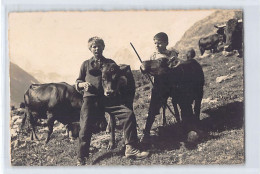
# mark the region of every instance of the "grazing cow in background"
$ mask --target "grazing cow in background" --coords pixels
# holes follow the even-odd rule
[[[199,39],[199,42],[198,43],[201,54],[202,55],[204,54],[205,50],[210,50],[212,54],[213,53],[217,52],[219,43],[224,41],[224,39],[223,35],[218,34],[215,34]]]
[[[210,50],[212,53],[217,52],[218,48],[218,46],[219,44],[224,42],[226,41],[226,37],[224,33],[224,27],[222,26],[218,26],[214,25],[216,26],[214,27],[218,29],[216,34],[212,34],[212,35],[206,37],[200,38],[198,43],[201,54],[202,55],[204,54],[205,50]]]
[[[223,41],[225,44],[226,40],[225,29],[225,25],[219,25],[221,26],[214,25],[215,28],[217,28],[217,34],[224,36],[223,37]]]
[[[243,48],[243,24],[242,20],[232,19],[231,19],[227,21],[225,29],[226,40],[226,44],[225,45],[224,50],[229,52],[233,50],[237,50],[239,54],[240,58],[242,56]]]
[[[190,129],[194,126],[196,126],[196,122],[200,119],[200,114],[201,102],[203,97],[204,75],[201,65],[194,59],[188,60],[180,64],[176,68],[171,68],[169,60],[165,58],[161,58],[161,59],[145,61],[143,62],[144,72],[150,73],[151,75],[164,77],[164,78],[168,79],[168,83],[162,84],[167,86],[165,87],[171,90],[169,98],[171,96],[173,105],[180,105],[182,122],[183,122],[186,130]],[[194,109],[192,109],[192,104],[195,100]]]
[[[111,104],[114,102],[122,104],[126,106],[130,109],[133,110],[133,102],[135,94],[135,81],[129,65],[118,65],[114,63],[106,63],[108,64],[103,64],[102,69],[102,85],[104,90],[105,102]],[[115,126],[116,124],[115,117],[110,116],[110,120],[111,119],[108,123],[109,124],[107,127],[107,132],[111,132],[111,140],[109,145],[110,149],[115,147]]]

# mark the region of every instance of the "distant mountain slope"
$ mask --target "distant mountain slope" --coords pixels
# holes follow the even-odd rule
[[[216,33],[216,29],[215,29],[214,25],[218,25],[223,24],[232,18],[242,19],[242,11],[240,10],[219,10],[214,13],[203,19],[195,23],[190,29],[186,31],[182,38],[178,41],[174,47],[175,48],[181,52],[190,47],[194,48],[198,56],[199,54],[200,56],[199,51],[198,42],[201,37],[203,37]]]
[[[15,105],[18,106],[20,102],[24,101],[23,96],[25,92],[31,84],[35,83],[39,83],[40,82],[31,75],[25,71],[15,64],[11,62],[10,63],[10,89],[11,101],[11,105]]]

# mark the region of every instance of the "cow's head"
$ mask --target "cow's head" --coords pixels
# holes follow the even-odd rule
[[[217,34],[224,35],[225,33],[224,34],[225,29],[225,25],[219,25],[221,26],[214,25],[215,28],[217,28]]]
[[[226,39],[226,43],[224,49],[226,51],[232,51],[232,50],[240,48],[242,44],[242,31],[243,25],[242,21],[235,19],[231,19],[227,21],[225,31]]]
[[[129,66],[121,67],[114,63],[106,63],[108,64],[103,64],[102,69],[102,84],[104,91],[104,95],[108,97],[114,96],[119,93],[119,91],[120,87],[124,86],[127,84],[127,80],[126,76],[122,75],[123,73]]]
[[[158,58],[160,59],[152,60],[143,61],[142,65],[142,69],[144,73],[150,73],[152,75],[161,75],[166,73],[169,72],[170,69],[175,67],[178,63],[178,60],[174,59],[162,58]]]
[[[221,42],[226,42],[225,30],[226,26],[227,25],[218,25],[220,26],[214,25],[215,28],[217,28],[217,32],[216,33],[222,36],[221,38]]]

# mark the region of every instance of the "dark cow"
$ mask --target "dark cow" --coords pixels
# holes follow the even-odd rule
[[[222,26],[214,26],[218,29],[216,34],[212,34],[212,35],[206,37],[200,38],[198,43],[201,54],[202,55],[204,54],[205,50],[209,50],[213,53],[217,51],[218,50],[218,46],[219,44],[224,42],[226,41],[226,37],[224,33],[224,27]]]
[[[110,97],[119,96],[120,102],[121,103],[125,105],[131,109],[133,109],[133,101],[135,93],[135,83],[134,78],[129,65],[118,65],[114,63],[109,63],[102,66],[102,85],[104,90],[104,94],[106,97]]]
[[[107,63],[102,66],[102,85],[104,90],[104,94],[106,98],[107,98],[109,102],[114,101],[119,102],[119,103],[124,105],[133,110],[133,102],[135,94],[135,83],[134,78],[129,65],[118,65],[114,63]],[[111,141],[109,142],[113,143],[109,145],[112,149],[115,145],[115,126],[116,122],[114,117],[110,117],[111,120],[108,123],[107,132],[111,131]]]
[[[212,54],[213,53],[217,52],[219,43],[224,41],[222,40],[224,40],[223,35],[217,34],[215,34],[208,36],[200,39],[198,43],[201,54],[202,55],[204,54],[205,50],[210,50]]]
[[[81,105],[82,105],[82,95],[76,91],[74,87],[66,83],[62,82],[62,83],[37,84],[32,84],[26,92],[25,91],[24,98],[25,106],[26,110],[24,119],[23,124],[27,118],[32,128],[32,133],[31,138],[38,138],[35,132],[36,125],[48,126],[48,135],[45,142],[48,143],[51,133],[52,135],[54,122],[56,120],[64,124],[64,125],[69,124],[76,121],[79,121]],[[47,123],[41,125],[38,121],[38,119],[47,119]]]
[[[173,106],[179,105],[181,110],[181,116],[183,123],[187,126],[192,126],[192,123],[200,120],[200,114],[201,102],[203,97],[204,75],[201,65],[194,59],[191,59],[184,62],[173,68],[170,68],[170,63],[167,58],[161,58],[161,59],[145,61],[143,62],[144,72],[150,73],[152,75],[156,76],[160,76],[167,79],[167,83],[164,83],[165,87],[166,88],[170,89],[170,97],[172,98],[172,102]],[[195,100],[194,109],[192,109],[192,105]],[[185,128],[190,129],[190,127]]]
[[[60,83],[38,84],[32,84],[26,92],[24,96],[25,106],[26,111],[22,123],[22,128],[27,118],[32,129],[31,139],[38,138],[35,132],[37,126],[48,126],[48,135],[45,142],[47,143],[50,139],[50,135],[52,134],[54,121],[56,120],[65,125],[66,125],[68,136],[69,136],[70,131],[73,138],[78,137],[79,129],[80,111],[82,104],[82,100],[83,96],[72,86],[64,82]],[[104,117],[96,120],[93,126],[93,133],[99,132],[101,130],[105,130],[107,123]],[[39,123],[37,119],[47,119],[47,123]]]
[[[227,21],[225,29],[226,40],[226,44],[225,45],[224,50],[229,52],[233,50],[237,50],[239,53],[240,58],[242,56],[243,44],[243,22],[236,19],[231,19]]]

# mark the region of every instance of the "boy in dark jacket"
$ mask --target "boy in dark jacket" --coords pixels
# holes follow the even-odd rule
[[[138,141],[136,125],[136,119],[133,110],[125,106],[120,104],[112,106],[111,105],[107,106],[103,101],[104,93],[102,85],[102,74],[101,69],[103,64],[110,63],[114,63],[114,61],[103,56],[103,51],[105,47],[104,41],[98,37],[93,37],[89,39],[88,44],[89,50],[93,53],[93,57],[83,62],[82,67],[81,65],[79,76],[76,81],[76,86],[77,90],[84,88],[83,104],[81,109],[80,120],[79,144],[78,157],[78,165],[85,165],[86,159],[89,155],[89,150],[91,138],[93,131],[93,127],[95,120],[101,117],[104,117],[104,112],[108,112],[112,116],[114,116],[118,118],[123,126],[123,132],[126,147],[125,156],[130,157],[136,159],[141,159],[145,158],[150,154],[147,152],[142,152],[136,148]]]

